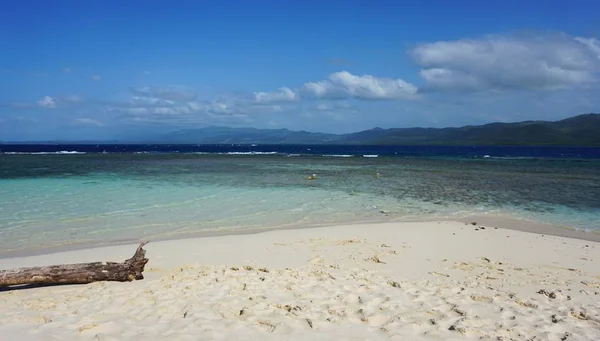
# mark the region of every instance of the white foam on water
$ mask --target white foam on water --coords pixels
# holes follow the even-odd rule
[[[275,155],[279,153],[277,152],[265,152],[251,151],[249,152],[233,152],[221,153],[219,154],[234,155]]]
[[[73,155],[86,154],[86,152],[74,151],[58,151],[54,152],[4,152],[1,154],[12,155]]]

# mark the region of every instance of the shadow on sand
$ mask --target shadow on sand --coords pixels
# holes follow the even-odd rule
[[[6,286],[0,286],[0,293],[2,292],[6,292],[24,290],[40,288],[47,287],[72,286],[70,285],[80,285],[82,284],[72,283],[58,283],[54,284],[26,284],[22,285]]]

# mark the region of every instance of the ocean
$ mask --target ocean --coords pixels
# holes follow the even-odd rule
[[[478,215],[503,216],[583,230],[600,230],[600,148],[524,147],[451,147],[259,145],[18,145],[0,145],[0,254],[78,245],[106,244],[140,240],[183,237],[204,231],[226,231],[253,228],[296,227],[346,223],[436,219],[455,219]],[[306,180],[312,174],[316,174],[316,180]]]

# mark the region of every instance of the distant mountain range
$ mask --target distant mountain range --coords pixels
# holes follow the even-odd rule
[[[387,129],[377,128],[349,134],[331,134],[281,129],[233,128],[223,127],[209,127],[198,129],[185,129],[165,135],[153,142],[179,144],[337,144],[409,145],[494,145],[569,146],[600,146],[600,114],[585,114],[553,122],[547,121],[528,121],[513,123],[493,123],[476,126],[468,126],[453,128],[395,128]]]
[[[483,125],[446,128],[394,128],[388,129],[378,128],[347,134],[332,134],[282,129],[234,128],[224,127],[209,127],[197,129],[186,129],[143,140],[99,141],[37,141],[19,142],[26,144],[159,144],[302,144],[375,145],[499,145],[540,146],[600,146],[600,114],[591,113],[576,116],[558,121],[528,121],[513,123],[492,123]]]

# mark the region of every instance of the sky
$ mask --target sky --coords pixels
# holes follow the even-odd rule
[[[3,3],[0,17],[0,141],[115,139],[121,140],[145,138],[172,131],[210,126],[251,127],[345,133],[380,127],[441,127],[530,120],[556,120],[584,113],[600,112],[600,20],[600,3],[596,0],[461,1],[427,0],[416,2],[371,0],[319,1],[241,1],[135,1],[20,0]]]

